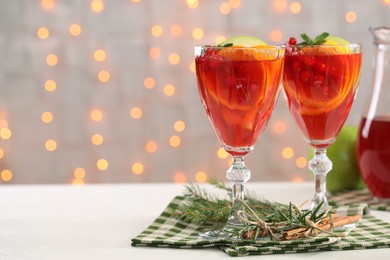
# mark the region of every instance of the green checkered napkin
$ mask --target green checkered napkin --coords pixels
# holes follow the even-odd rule
[[[171,217],[178,206],[185,201],[185,196],[176,196],[158,218],[145,230],[140,234],[132,239],[132,246],[160,247],[161,248],[208,248],[213,247],[218,248],[231,256],[261,255],[268,254],[281,254],[311,252],[326,251],[349,250],[381,248],[390,248],[390,224],[366,214],[357,227],[350,232],[348,236],[344,238],[326,236],[324,233],[314,238],[308,238],[289,241],[273,241],[265,240],[253,241],[221,239],[208,240],[198,236],[199,232],[212,229],[212,227],[201,226],[185,222],[175,218]],[[361,214],[366,205],[362,204],[356,205],[339,206],[336,210],[340,215],[348,215]]]
[[[376,210],[386,211],[390,211],[390,202],[378,202],[374,201],[373,197],[370,192],[366,189],[363,190],[349,191],[334,193],[329,195],[328,198],[331,202],[332,200],[337,203],[335,204],[338,205],[345,205],[353,203],[365,203],[367,204],[369,209]]]

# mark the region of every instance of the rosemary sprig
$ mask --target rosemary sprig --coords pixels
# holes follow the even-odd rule
[[[246,201],[241,202],[247,207],[248,212],[242,214],[247,214],[247,226],[238,233],[247,239],[255,239],[259,236],[269,235],[271,239],[291,239],[304,236],[312,236],[322,231],[317,225],[322,223],[324,219],[328,219],[333,227],[333,222],[330,210],[326,211],[321,210],[322,203],[314,209],[304,211],[292,203],[286,204],[264,200],[252,195],[247,197]],[[226,222],[231,210],[231,204],[230,199],[220,198],[195,184],[189,184],[186,186],[185,199],[185,203],[179,205],[173,216],[179,218],[184,221],[196,224],[206,224],[221,225]],[[231,194],[231,189],[227,187],[225,183],[213,179],[210,183],[216,188]]]

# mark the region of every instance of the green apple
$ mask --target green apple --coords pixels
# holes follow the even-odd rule
[[[327,191],[332,192],[347,190],[361,189],[365,187],[364,182],[360,174],[356,154],[356,146],[358,131],[358,127],[348,125],[343,127],[334,143],[327,148],[327,154],[334,166],[327,176]],[[313,149],[309,150],[310,159],[313,155]]]

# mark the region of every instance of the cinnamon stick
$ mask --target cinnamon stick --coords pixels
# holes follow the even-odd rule
[[[359,214],[351,216],[340,216],[337,214],[332,214],[332,219],[328,218],[323,219],[316,227],[318,228],[315,232],[327,231],[333,228],[334,228],[354,223],[358,221],[358,220],[363,216]],[[308,228],[297,228],[284,232],[282,237],[286,240],[290,240],[302,237],[306,235],[306,232],[310,229]]]

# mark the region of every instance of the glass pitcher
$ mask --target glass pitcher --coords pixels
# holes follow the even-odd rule
[[[374,38],[375,54],[371,92],[362,117],[359,128],[359,134],[357,144],[357,154],[360,171],[363,178],[374,199],[378,201],[390,201],[390,27],[369,28]]]

